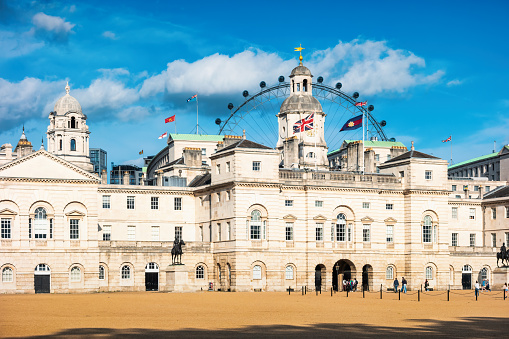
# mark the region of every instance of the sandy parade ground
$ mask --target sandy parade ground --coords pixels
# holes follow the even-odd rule
[[[421,293],[419,302],[416,290],[400,296],[392,292],[384,292],[380,301],[380,292],[366,293],[364,299],[362,293],[335,293],[331,296],[330,291],[317,295],[313,292],[303,295],[299,291],[292,293],[231,293],[225,292],[169,293],[147,292],[123,293],[10,295],[0,295],[0,337],[7,337],[137,338],[148,337],[220,337],[224,338],[269,337],[388,337],[430,336],[494,338],[509,337],[509,299],[504,300],[502,291],[482,292],[477,302],[472,291],[450,291],[450,301],[447,301],[447,291]]]

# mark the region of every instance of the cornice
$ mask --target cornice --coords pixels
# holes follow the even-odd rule
[[[471,201],[450,201],[449,200],[448,205],[458,205],[475,206],[480,206],[482,205],[482,201],[478,200],[475,200]]]
[[[17,182],[40,183],[53,183],[76,184],[91,184],[95,185],[99,184],[97,180],[75,179],[65,179],[43,178],[20,178],[4,177],[0,177],[0,182],[3,181]]]
[[[115,193],[139,194],[147,194],[170,195],[186,195],[193,196],[195,192],[186,190],[184,191],[167,190],[159,189],[161,190],[155,189],[148,189],[140,188],[145,186],[141,186],[139,189],[129,188],[103,188],[105,187],[98,188],[98,193],[110,194]]]

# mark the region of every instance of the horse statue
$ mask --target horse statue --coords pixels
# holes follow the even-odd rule
[[[183,253],[182,248],[183,245],[185,245],[184,241],[181,239],[179,239],[175,238],[173,247],[171,251],[172,259],[172,263],[173,265],[177,264],[182,264],[181,261],[181,257]]]
[[[505,266],[509,266],[509,251],[506,250],[505,243],[504,243],[501,248],[500,252],[497,252],[497,267],[499,267],[498,263],[500,259],[501,260],[503,268]],[[504,266],[504,259],[506,263]]]

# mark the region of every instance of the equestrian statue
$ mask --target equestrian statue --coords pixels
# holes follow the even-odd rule
[[[171,251],[172,259],[172,265],[181,265],[181,257],[183,253],[182,248],[183,244],[184,246],[185,244],[183,240],[176,237],[174,241],[173,247]]]
[[[500,252],[497,253],[497,267],[499,267],[498,263],[500,259],[502,262],[502,267],[509,266],[509,252],[506,248],[505,243],[503,243],[503,245],[501,247]],[[506,263],[504,266],[504,259]]]

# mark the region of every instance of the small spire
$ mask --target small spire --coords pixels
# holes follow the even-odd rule
[[[411,141],[411,151],[414,151],[414,141]]]
[[[41,145],[40,149],[42,150],[46,149],[44,147],[44,137],[41,137]]]
[[[300,62],[299,65],[301,66],[303,65],[302,61],[303,59],[302,54],[302,50],[306,48],[303,48],[300,43],[300,46],[295,48],[294,47],[294,51],[299,51],[300,55],[299,58]]]
[[[23,125],[22,136],[21,135],[20,140],[27,140],[25,133],[24,127],[24,123]]]
[[[70,88],[69,83],[68,85],[68,80],[67,83],[65,87],[66,93],[67,94],[69,94]]]

